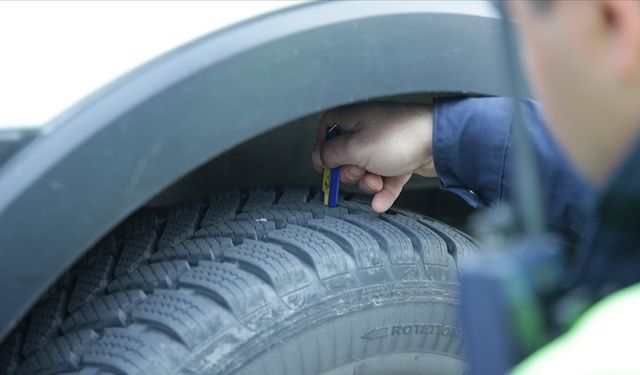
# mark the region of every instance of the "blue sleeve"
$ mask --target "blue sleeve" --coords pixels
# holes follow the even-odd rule
[[[514,155],[511,146],[511,131],[513,119],[513,99],[493,97],[487,98],[446,99],[436,100],[434,111],[433,143],[434,163],[442,188],[456,193],[474,207],[485,207],[496,201],[511,199],[513,186],[511,177]],[[548,133],[541,115],[540,105],[532,100],[524,100],[522,104],[529,134],[534,145],[541,173],[545,211],[550,226],[564,230],[568,229],[578,234],[585,234],[593,211],[594,189],[574,168]]]

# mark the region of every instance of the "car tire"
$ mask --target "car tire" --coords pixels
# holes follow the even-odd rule
[[[189,203],[166,209],[154,209],[137,213],[102,240],[53,286],[0,348],[0,373],[23,374],[79,373],[84,374],[240,374],[305,375],[464,373],[464,348],[456,312],[458,301],[456,265],[476,249],[472,240],[460,231],[424,216],[396,209],[382,215],[374,214],[366,201],[342,198],[337,208],[324,207],[314,193],[304,189],[236,191],[209,197],[205,202]]]

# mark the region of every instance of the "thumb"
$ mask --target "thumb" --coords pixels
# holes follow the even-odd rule
[[[343,165],[352,165],[364,167],[361,162],[364,158],[364,150],[355,146],[353,141],[354,133],[344,133],[334,138],[323,142],[312,152],[312,158],[315,169],[328,168],[332,168]]]
[[[410,173],[404,175],[393,177],[383,177],[384,182],[382,190],[376,193],[373,198],[371,204],[372,208],[375,212],[382,213],[388,210],[393,204],[399,196],[404,186],[409,180],[412,174]]]

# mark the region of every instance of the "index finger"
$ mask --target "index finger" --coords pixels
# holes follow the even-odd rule
[[[356,119],[356,111],[357,105],[347,105],[345,106],[337,107],[327,111],[323,115],[320,121],[320,123],[317,129],[314,148],[317,148],[324,142],[325,138],[326,129],[331,127],[337,124],[342,132],[349,132],[355,127],[358,122]]]

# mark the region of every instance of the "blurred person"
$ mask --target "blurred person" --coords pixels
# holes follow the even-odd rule
[[[360,104],[336,108],[324,114],[318,129],[312,160],[316,170],[341,166],[341,180],[373,195],[372,209],[379,213],[389,209],[413,173],[438,178],[442,188],[455,192],[474,207],[485,207],[495,202],[511,199],[513,186],[511,175],[514,155],[511,145],[511,129],[514,105],[521,105],[528,119],[527,127],[540,167],[547,220],[550,227],[580,238],[582,263],[580,275],[581,283],[597,287],[605,285],[612,293],[588,310],[570,331],[528,358],[513,371],[519,374],[541,374],[572,373],[591,374],[640,373],[640,362],[635,359],[635,345],[631,342],[640,331],[636,317],[640,311],[640,222],[636,217],[640,212],[640,2],[620,0],[565,1],[509,1],[508,9],[516,20],[522,44],[522,55],[535,93],[542,105],[530,99],[517,104],[507,98],[438,99],[431,105],[386,102]],[[324,142],[325,128],[338,123],[343,135]]]

